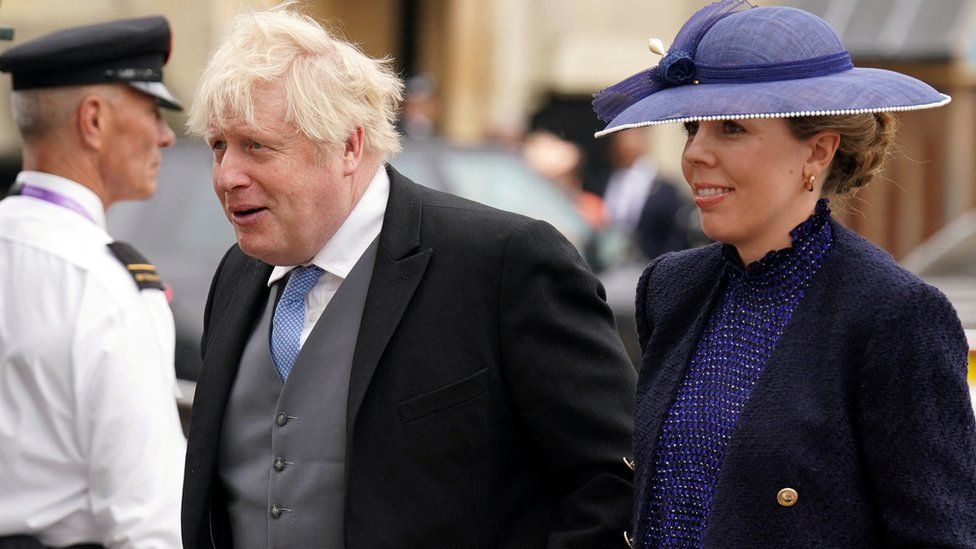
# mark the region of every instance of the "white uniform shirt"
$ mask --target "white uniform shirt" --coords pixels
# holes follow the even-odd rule
[[[58,193],[79,203],[93,220],[65,207],[34,198],[16,195],[0,201],[0,535],[31,534],[47,545],[64,546],[87,541],[122,548],[172,548],[181,546],[179,519],[185,445],[175,402],[174,331],[172,315],[162,290],[139,290],[123,265],[109,251],[102,204],[93,192],[64,178],[36,172],[22,172],[17,180]]]
[[[306,296],[305,305],[306,312],[299,344],[304,344],[318,319],[338,290],[341,284],[366,250],[381,231],[390,189],[389,177],[384,167],[380,167],[370,182],[363,195],[335,234],[308,264],[313,264],[323,269],[325,272]],[[273,270],[268,282],[269,287],[292,270],[296,266],[277,266]]]

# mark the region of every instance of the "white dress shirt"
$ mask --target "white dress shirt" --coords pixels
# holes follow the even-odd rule
[[[307,265],[315,265],[326,271],[306,296],[305,305],[306,312],[299,344],[304,345],[316,322],[338,290],[341,284],[366,250],[381,231],[390,190],[390,182],[385,167],[381,166],[370,182],[362,197],[334,235]],[[297,266],[275,266],[268,281],[269,287],[286,275]]]
[[[172,316],[162,290],[139,290],[130,274],[106,246],[113,240],[106,232],[102,201],[87,188],[63,178],[36,172],[21,172],[17,181],[57,193],[79,204],[90,218],[63,206],[27,196],[13,196],[0,201],[0,536],[18,534],[34,535],[46,544],[60,547],[87,541],[120,548],[171,548],[181,546],[179,518],[185,444],[175,404],[174,329]]]
[[[630,230],[636,230],[641,214],[653,187],[657,174],[657,168],[648,158],[640,157],[629,167],[615,170],[609,179],[605,195],[605,207],[613,225]]]

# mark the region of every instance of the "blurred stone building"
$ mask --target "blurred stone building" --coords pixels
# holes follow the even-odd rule
[[[547,112],[556,117],[581,117],[572,127],[585,138],[596,119],[585,119],[589,96],[595,91],[656,63],[659,58],[647,50],[647,38],[658,37],[668,44],[684,20],[707,0],[358,0],[304,0],[308,12],[332,26],[374,56],[393,56],[402,75],[430,74],[437,83],[438,129],[446,137],[467,142],[514,136],[525,130],[534,115]],[[858,65],[887,66],[922,78],[955,98],[948,108],[905,115],[899,152],[882,181],[853,200],[836,203],[841,219],[899,257],[957,215],[976,206],[976,95],[974,91],[974,0],[758,0],[757,4],[795,4],[826,17],[842,34]],[[174,52],[167,69],[167,84],[187,104],[208,55],[239,8],[274,4],[259,0],[47,0],[32,3],[7,1],[0,6],[0,23],[16,28],[15,44],[58,28],[108,19],[160,13],[168,17],[174,29]],[[664,170],[678,175],[683,135],[676,126],[654,128],[655,154]],[[19,145],[6,108],[0,108],[0,177],[11,179],[19,164]],[[0,87],[0,99],[6,106],[10,80],[5,76]],[[178,134],[185,117],[167,114]]]

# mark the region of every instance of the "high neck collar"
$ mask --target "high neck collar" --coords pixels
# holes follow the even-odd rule
[[[781,274],[788,272],[797,261],[812,255],[821,256],[829,245],[832,235],[828,221],[830,217],[829,199],[823,197],[817,201],[814,213],[807,219],[790,231],[791,243],[789,247],[769,252],[760,259],[745,267],[735,247],[729,244],[723,245],[723,255],[732,272],[758,282],[775,280]]]

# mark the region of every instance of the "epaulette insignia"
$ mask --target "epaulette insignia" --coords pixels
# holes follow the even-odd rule
[[[165,287],[154,266],[143,256],[130,245],[121,241],[116,241],[107,245],[115,256],[126,268],[135,281],[140,290],[149,289],[156,289],[165,291]]]

